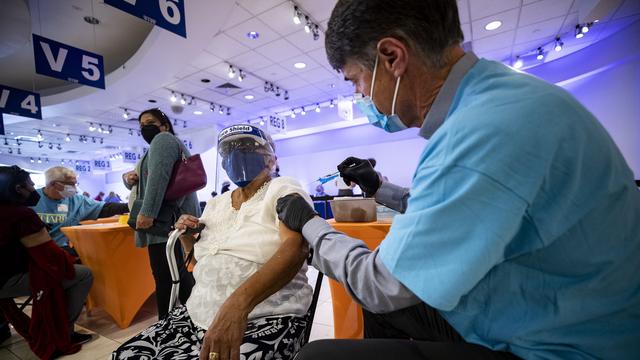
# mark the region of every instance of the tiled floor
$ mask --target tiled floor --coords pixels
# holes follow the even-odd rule
[[[153,323],[157,320],[155,299],[153,295],[144,305],[128,329],[120,329],[102,309],[93,309],[88,316],[84,310],[76,324],[76,331],[95,334],[95,339],[84,345],[80,353],[60,358],[67,360],[97,360],[110,359],[110,353],[121,344]],[[310,340],[333,338],[333,313],[331,305],[331,297],[327,278],[325,276],[322,286],[315,315]],[[23,338],[13,332],[13,336],[8,340],[0,344],[0,360],[34,360],[38,359],[31,351]],[[314,286],[317,273],[316,269],[310,268],[308,273],[310,285]]]

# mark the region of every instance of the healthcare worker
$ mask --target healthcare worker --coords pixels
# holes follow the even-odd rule
[[[422,153],[409,191],[382,181],[366,160],[349,159],[341,166],[342,176],[359,184],[364,191],[381,202],[406,211],[395,217],[389,233],[376,250],[370,251],[362,242],[335,231],[301,198],[293,194],[281,198],[276,206],[281,220],[291,229],[302,233],[314,251],[312,265],[343,284],[352,297],[365,308],[365,340],[325,340],[309,343],[298,359],[512,359],[640,359],[640,193],[634,184],[633,175],[617,147],[596,118],[564,90],[495,62],[479,59],[459,46],[463,39],[455,0],[339,0],[331,15],[325,40],[329,63],[355,84],[361,110],[372,124],[392,133],[414,126],[428,142]]]

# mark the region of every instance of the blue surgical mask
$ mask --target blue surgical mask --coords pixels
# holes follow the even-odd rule
[[[230,152],[227,157],[223,158],[222,166],[227,173],[230,180],[239,187],[245,187],[259,175],[266,168],[265,155],[260,153],[236,150]]]
[[[391,115],[382,114],[375,105],[372,100],[378,64],[378,55],[376,59],[371,83],[370,96],[365,96],[362,94],[355,94],[357,105],[362,114],[365,115],[371,124],[384,130],[387,132],[391,133],[407,129],[407,126],[403,123],[395,112],[396,101],[401,77],[397,78],[395,89],[392,101]]]

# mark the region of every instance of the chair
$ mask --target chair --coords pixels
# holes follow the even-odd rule
[[[176,261],[174,248],[177,240],[185,231],[176,229],[170,233],[166,248],[166,254],[169,265],[172,281],[171,293],[169,307],[169,312],[171,312],[176,303],[179,291],[180,279],[179,268]],[[307,324],[303,340],[303,345],[308,343],[318,301],[324,273],[318,272],[312,297],[312,301],[305,317],[307,321]]]

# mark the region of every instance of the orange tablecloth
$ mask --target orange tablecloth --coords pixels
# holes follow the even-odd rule
[[[344,339],[356,339],[363,338],[363,320],[361,307],[354,302],[340,283],[330,279],[329,282],[332,298],[334,322],[334,334],[335,338]],[[329,223],[337,230],[346,234],[351,237],[362,240],[371,249],[375,249],[386,236],[391,225],[387,223],[372,222],[368,223],[339,223],[329,219]]]
[[[89,294],[89,303],[105,310],[114,320],[120,328],[127,328],[144,303],[155,290],[155,284],[152,276],[147,249],[135,247],[134,232],[129,226],[116,223],[99,224],[65,227],[60,230],[68,237],[78,253],[83,264],[89,267],[93,271],[94,282]]]
[[[82,225],[86,225],[102,223],[117,223],[120,215],[116,215],[114,216],[105,218],[101,218],[94,220],[85,220],[78,222]]]

